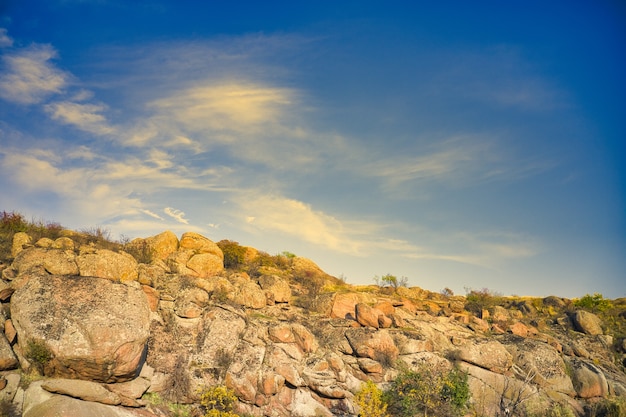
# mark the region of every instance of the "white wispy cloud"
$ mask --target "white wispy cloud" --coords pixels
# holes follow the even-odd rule
[[[342,252],[357,253],[359,249],[359,245],[357,241],[350,237],[341,221],[323,212],[314,210],[311,206],[300,201],[279,196],[272,196],[260,195],[248,195],[244,198],[248,203],[241,203],[248,207],[244,215],[249,225],[260,230],[270,232],[278,232],[298,238],[308,242]]]
[[[34,44],[28,47],[6,53],[2,58],[3,73],[0,77],[0,97],[8,101],[21,104],[33,104],[38,103],[53,94],[61,93],[66,86],[71,76],[66,72],[59,69],[52,61],[57,56],[57,52],[52,46],[45,44]]]
[[[58,144],[59,150],[34,148],[29,150],[5,149],[0,150],[0,173],[14,184],[14,194],[35,195],[42,192],[49,193],[59,200],[70,206],[72,211],[98,217],[100,221],[139,212],[145,210],[144,203],[135,191],[140,190],[142,195],[149,198],[153,193],[161,192],[168,187],[179,190],[185,188],[196,191],[222,191],[221,187],[213,186],[208,175],[194,174],[183,167],[181,172],[176,169],[160,168],[152,163],[132,155],[118,156],[99,153],[83,145],[72,148],[64,144]],[[168,214],[179,222],[188,224],[183,213],[168,207]]]
[[[0,28],[0,48],[5,48],[13,46],[13,39],[8,36],[7,29],[5,28]]]
[[[423,154],[383,158],[368,164],[366,172],[371,176],[383,178],[389,183],[395,185],[414,180],[442,180],[466,174],[478,161],[475,151],[470,147],[457,144],[457,146],[442,146],[443,149],[427,152]]]
[[[185,214],[183,211],[169,207],[165,207],[167,208],[164,208],[164,213],[176,220],[178,222],[184,224],[189,224],[189,220],[185,219]]]
[[[216,131],[244,131],[257,130],[260,126],[279,122],[280,108],[290,104],[292,92],[287,89],[266,87],[241,81],[235,82],[217,83],[210,81],[179,92],[169,97],[158,100],[151,104],[160,111],[171,114],[174,120],[182,123],[184,127],[192,131],[203,131],[209,129]]]
[[[81,218],[88,218],[93,220],[88,223],[93,224],[94,216],[102,220],[110,217],[121,216],[133,211],[141,206],[141,202],[130,195],[127,188],[114,186],[108,182],[100,180],[98,168],[94,169],[90,161],[84,166],[75,166],[67,164],[63,155],[50,150],[34,149],[27,151],[3,150],[1,157],[0,172],[14,184],[13,194],[24,198],[44,192],[74,215],[74,220]]]
[[[116,129],[108,123],[106,118],[101,113],[106,110],[106,106],[97,104],[81,103],[66,101],[56,102],[44,106],[45,111],[50,115],[52,119],[59,121],[63,123],[72,125],[84,131],[100,135],[105,135],[115,133]]]
[[[164,218],[163,218],[157,214],[149,210],[145,209],[140,209],[139,211],[153,218],[160,220],[164,220]]]

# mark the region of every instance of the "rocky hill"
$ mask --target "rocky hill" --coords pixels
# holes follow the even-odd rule
[[[626,299],[607,300],[598,295],[583,299],[502,297],[483,289],[463,296],[430,292],[417,287],[352,286],[326,274],[311,261],[288,253],[273,256],[231,241],[214,242],[196,233],[184,233],[180,238],[171,232],[123,243],[112,243],[95,234],[73,232],[59,228],[52,237],[41,238],[31,231],[6,234],[0,296],[3,331],[0,335],[0,415],[34,417],[59,416],[199,416],[204,415],[299,416],[303,417],[375,415],[359,401],[368,380],[386,398],[416,398],[418,390],[403,392],[408,376],[461,375],[454,383],[446,382],[429,398],[434,407],[408,409],[389,403],[387,415],[548,416],[620,416],[626,409],[625,339]],[[231,413],[206,399],[218,386],[237,397]],[[468,394],[458,406],[446,405],[446,393],[466,385]],[[365,402],[374,405],[375,395]]]

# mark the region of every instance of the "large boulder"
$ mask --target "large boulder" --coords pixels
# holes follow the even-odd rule
[[[147,412],[93,402],[81,400],[62,395],[52,395],[46,400],[34,405],[25,412],[22,417],[69,417],[86,416],[109,417],[145,417],[156,416],[154,414]]]
[[[360,301],[359,294],[355,293],[339,293],[334,296],[330,314],[331,318],[355,319],[355,307]]]
[[[105,249],[100,249],[90,253],[85,253],[78,256],[77,261],[78,266],[81,276],[106,278],[115,281],[135,281],[138,277],[138,264],[134,257],[125,252],[115,252]]]
[[[200,316],[209,303],[209,295],[205,290],[195,287],[183,289],[177,296],[174,305],[174,311],[179,317],[186,318],[196,318]]]
[[[502,344],[496,340],[482,339],[473,340],[469,340],[456,351],[455,359],[498,373],[504,373],[510,369],[513,364],[512,356]]]
[[[204,278],[211,277],[218,274],[224,270],[223,259],[216,255],[211,253],[200,253],[192,256],[185,266],[193,272],[193,275]]]
[[[266,297],[265,293],[257,283],[251,281],[243,283],[238,287],[233,299],[234,302],[241,305],[255,309],[260,309],[266,306]]]
[[[382,362],[387,365],[393,364],[398,357],[399,351],[394,341],[387,330],[380,330],[376,331],[369,328],[354,328],[346,330],[345,335],[356,356],[361,357],[365,357]]]
[[[220,274],[224,269],[224,256],[222,250],[211,240],[199,234],[191,232],[183,233],[179,243],[178,251],[169,254],[165,260],[171,271],[175,273],[203,278],[208,278]]]
[[[383,312],[376,308],[368,306],[367,304],[362,303],[358,303],[355,307],[356,321],[363,326],[376,328],[381,327],[379,324],[379,318],[384,315]]]
[[[573,314],[572,318],[574,326],[577,330],[583,333],[591,335],[599,335],[603,334],[602,326],[602,322],[600,318],[594,314],[590,312],[583,310],[578,310]]]
[[[605,397],[609,394],[609,389],[606,377],[600,368],[589,362],[573,359],[569,361],[572,369],[572,381],[578,397],[583,398]]]
[[[291,290],[289,285],[286,280],[275,275],[264,275],[259,278],[259,284],[263,290],[269,292],[273,296],[273,300],[278,303],[288,303],[291,298]]]
[[[222,250],[218,246],[218,245],[209,239],[197,233],[191,232],[187,232],[182,235],[180,241],[179,246],[181,250],[193,250],[197,254],[207,253],[208,254],[212,254],[218,257],[223,261],[224,257]]]
[[[27,233],[23,232],[18,232],[14,234],[12,244],[11,251],[11,255],[14,259],[24,248],[24,246],[32,244],[32,239]]]
[[[164,260],[172,253],[178,250],[179,242],[177,237],[172,231],[166,231],[157,235],[144,239],[145,243],[145,248],[150,256],[151,259],[157,259]]]
[[[48,249],[36,247],[32,247],[20,251],[16,256],[10,268],[19,276],[27,273],[37,267],[42,267],[47,273],[55,275],[74,275],[78,274],[78,268],[75,255],[73,251],[58,249]]]
[[[134,378],[140,368],[149,334],[150,311],[147,299],[139,284],[135,286],[121,284],[105,279],[89,277],[39,276],[35,275],[13,294],[11,305],[11,317],[18,334],[18,346],[24,358],[33,357],[33,349],[47,354],[38,356],[40,363],[36,363],[46,375],[51,376],[107,382],[125,381]]]
[[[42,388],[51,393],[60,394],[69,396],[87,401],[95,402],[112,405],[119,405],[121,401],[120,397],[106,388],[101,384],[95,382],[89,381],[70,379],[51,379],[43,381]]]

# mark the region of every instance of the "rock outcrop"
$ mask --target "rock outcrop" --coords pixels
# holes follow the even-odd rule
[[[36,275],[29,278],[25,285],[16,291],[11,300],[11,317],[18,335],[19,351],[26,367],[39,365],[45,375],[108,382],[129,380],[136,377],[143,359],[149,334],[150,312],[146,296],[139,285],[124,285],[100,278],[47,275]]]
[[[82,253],[76,259],[81,276],[106,278],[115,281],[123,282],[126,281],[136,281],[138,277],[138,264],[134,257],[127,253],[123,252],[118,253],[105,249],[92,250],[88,249]]]
[[[626,396],[625,367],[611,358],[626,358],[626,341],[614,337],[598,315],[571,306],[573,302],[553,296],[538,300],[508,300],[470,312],[465,307],[465,297],[446,296],[416,287],[392,289],[343,285],[306,258],[281,259],[280,265],[256,263],[259,251],[245,247],[247,266],[234,270],[224,270],[224,255],[218,245],[197,233],[184,233],[179,240],[171,231],[144,239],[137,239],[114,250],[72,241],[71,237],[33,241],[27,234],[16,234],[12,247],[14,259],[2,272],[0,300],[10,308],[10,315],[0,315],[5,330],[0,338],[0,399],[18,408],[25,417],[90,415],[108,417],[164,416],[146,400],[152,395],[192,407],[200,390],[220,384],[237,393],[237,413],[258,416],[358,416],[354,396],[368,379],[384,388],[404,369],[419,370],[423,366],[449,370],[456,367],[466,372],[473,401],[471,410],[478,415],[504,415],[504,408],[544,410],[552,404],[564,405],[577,417],[602,400]],[[18,368],[44,376],[22,390]]]

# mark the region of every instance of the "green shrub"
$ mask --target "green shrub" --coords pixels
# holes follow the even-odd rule
[[[413,417],[417,411],[425,416],[432,415],[443,417],[458,417],[463,415],[469,406],[470,394],[467,374],[456,368],[448,370],[422,365],[416,370],[403,369],[385,392],[383,397],[392,415],[402,417]]]
[[[41,375],[44,375],[45,367],[53,357],[52,353],[48,347],[43,341],[32,339],[27,341],[24,354],[25,356],[37,370]]]
[[[244,263],[246,248],[242,246],[237,242],[229,240],[222,240],[216,243],[220,249],[221,249],[224,255],[224,267],[231,269],[237,269],[241,267]]]
[[[360,417],[388,417],[387,410],[387,405],[383,400],[383,392],[379,389],[375,383],[369,380],[362,384],[360,389],[355,396],[355,403],[358,408]]]
[[[399,278],[391,274],[387,274],[381,277],[375,276],[374,279],[376,285],[383,287],[388,287],[392,288],[396,290],[401,287],[406,287],[408,282],[408,277],[403,277]]]
[[[470,312],[480,316],[482,310],[491,308],[497,305],[501,300],[501,294],[492,291],[486,288],[475,290],[466,288],[466,300],[465,309]]]
[[[29,224],[26,220],[23,215],[19,213],[13,212],[2,211],[0,214],[0,230],[3,232],[10,232],[14,233],[21,232],[27,232],[29,228]]]
[[[221,385],[220,385],[202,390],[199,394],[199,401],[205,412],[204,417],[235,417],[239,416],[233,411],[237,398],[233,390]]]
[[[0,214],[0,260],[6,260],[11,258],[11,249],[14,234],[20,232],[24,232],[30,235],[34,242],[44,237],[55,239],[60,237],[63,227],[58,223],[42,221],[27,221],[21,213],[2,211]]]
[[[626,398],[622,397],[611,397],[602,400],[599,402],[592,405],[589,409],[587,415],[591,417],[621,417],[626,416]]]
[[[13,404],[11,400],[7,398],[0,399],[0,417],[16,417],[21,416],[21,412],[18,411],[18,407],[14,404]]]
[[[613,307],[610,300],[604,298],[601,293],[594,293],[593,295],[587,294],[581,298],[574,301],[574,306],[595,312],[603,312]]]

